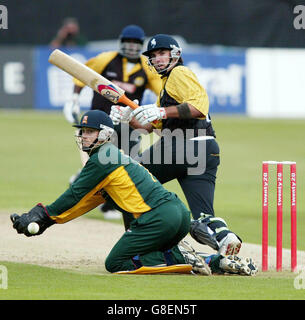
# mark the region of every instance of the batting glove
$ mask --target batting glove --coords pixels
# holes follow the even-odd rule
[[[28,226],[31,222],[36,222],[39,226],[39,231],[36,235],[42,234],[46,229],[55,223],[49,216],[45,207],[40,203],[39,203],[27,213],[25,213],[20,216],[19,215],[15,213],[10,216],[10,218],[13,224],[13,228],[15,228],[16,229],[18,233],[22,233],[26,235],[28,237],[32,236],[35,234],[30,234],[27,228]]]
[[[140,125],[145,125],[156,120],[160,120],[168,118],[167,117],[166,113],[165,108],[160,108],[155,104],[147,104],[149,105],[145,105],[141,106],[133,111],[130,115],[130,120],[133,116],[134,117],[142,124]]]
[[[113,105],[111,108],[110,117],[112,120],[114,125],[118,125],[121,122],[125,123],[129,123],[130,119],[130,115],[132,111],[133,110],[129,107],[124,107],[117,105]],[[137,104],[138,104],[138,100],[136,99],[132,101],[136,103]]]
[[[63,110],[64,115],[66,119],[68,122],[78,124],[79,121],[78,120],[80,112],[79,98],[79,94],[78,93],[74,93],[71,100],[66,103],[65,104]]]

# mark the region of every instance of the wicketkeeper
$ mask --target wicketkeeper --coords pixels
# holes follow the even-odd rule
[[[38,204],[28,212],[20,216],[16,214],[11,215],[13,226],[19,233],[31,236],[27,228],[31,222],[35,222],[40,226],[37,235],[41,234],[49,227],[58,223],[65,223],[82,215],[103,203],[106,199],[110,201],[125,214],[132,214],[134,219],[129,228],[117,242],[107,257],[105,264],[107,271],[114,273],[136,273],[141,274],[171,272],[188,273],[192,271],[199,274],[210,275],[211,271],[216,273],[230,272],[248,275],[252,275],[257,270],[251,260],[242,260],[237,257],[227,258],[221,255],[215,255],[203,257],[197,254],[188,244],[181,240],[186,236],[190,228],[190,212],[174,193],[167,191],[153,175],[145,168],[124,154],[109,141],[114,131],[112,122],[107,114],[99,110],[91,110],[83,115],[79,125],[75,125],[79,130],[77,137],[79,147],[89,155],[89,159],[75,182],[55,201],[49,205]]]

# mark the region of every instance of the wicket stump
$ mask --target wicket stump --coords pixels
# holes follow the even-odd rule
[[[297,240],[296,195],[296,162],[286,161],[263,161],[262,166],[262,271],[268,271],[268,211],[269,201],[268,197],[269,189],[269,165],[277,165],[277,206],[276,204],[277,212],[277,229],[276,252],[276,271],[282,271],[282,250],[283,218],[283,165],[290,165],[290,192],[291,228],[291,271],[295,271],[297,266]]]

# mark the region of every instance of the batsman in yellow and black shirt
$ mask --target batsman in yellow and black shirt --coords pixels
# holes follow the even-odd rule
[[[242,241],[232,232],[228,228],[223,219],[215,217],[214,208],[214,194],[217,169],[220,162],[218,144],[215,139],[215,134],[209,114],[209,100],[206,91],[199,82],[196,76],[188,67],[184,66],[181,54],[182,50],[177,42],[173,37],[163,34],[159,34],[152,37],[148,43],[147,50],[143,54],[147,56],[151,67],[159,74],[162,81],[162,88],[155,104],[141,106],[132,112],[129,117],[129,123],[132,127],[146,129],[149,133],[155,128],[160,129],[161,139],[146,150],[135,159],[144,165],[162,184],[172,180],[177,179],[186,198],[194,220],[191,229],[191,235],[195,235],[196,240],[224,253],[229,254],[238,253]],[[110,115],[113,121],[119,121],[126,111],[122,111],[121,107],[113,106]],[[192,232],[197,230],[198,226],[202,229],[198,232]],[[203,217],[200,223],[196,220]],[[201,239],[197,238],[199,233]]]

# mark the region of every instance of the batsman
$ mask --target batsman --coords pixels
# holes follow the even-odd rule
[[[182,49],[173,37],[165,34],[157,34],[150,39],[147,45],[147,50],[142,54],[148,56],[148,62],[153,71],[161,77],[162,87],[156,103],[141,106],[133,111],[130,107],[113,106],[110,115],[114,123],[127,120],[134,129],[144,129],[148,132],[158,131],[161,138],[135,159],[142,163],[162,184],[176,179],[180,185],[186,198],[193,217],[190,232],[195,240],[216,250],[223,255],[238,254],[241,247],[241,238],[231,231],[223,219],[215,216],[214,207],[214,196],[217,170],[220,163],[220,151],[209,113],[209,99],[206,91],[199,82],[196,76],[189,68],[185,66],[182,57]],[[204,160],[202,164],[198,165],[190,159],[190,155],[196,155],[198,164],[200,160]],[[195,165],[202,170],[193,171]],[[191,138],[187,135],[191,133]]]
[[[105,112],[98,110],[90,110],[82,116],[80,124],[74,126],[79,129],[76,137],[78,145],[89,157],[78,178],[57,200],[48,205],[38,204],[27,213],[21,215],[15,214],[11,215],[13,226],[18,232],[29,236],[33,236],[28,230],[28,225],[33,222],[39,224],[39,231],[36,235],[42,234],[45,230],[55,224],[60,224],[68,222],[90,211],[107,200],[112,202],[123,214],[132,214],[134,219],[129,228],[115,244],[105,261],[106,270],[112,273],[124,273],[147,274],[170,272],[179,273],[194,273],[202,275],[209,275],[213,273],[237,273],[243,275],[253,275],[257,270],[252,259],[242,259],[238,257],[228,257],[218,254],[210,256],[200,255],[187,243],[182,239],[188,234],[190,227],[190,212],[174,193],[167,191],[155,177],[145,168],[137,162],[121,152],[110,140],[114,130],[113,124],[110,118]]]

